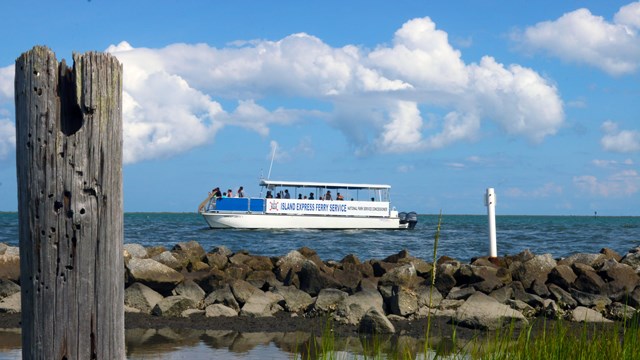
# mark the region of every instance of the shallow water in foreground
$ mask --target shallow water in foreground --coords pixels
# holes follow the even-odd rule
[[[313,338],[309,333],[300,332],[286,333],[240,333],[232,331],[210,330],[176,330],[166,328],[162,329],[129,329],[125,331],[126,354],[128,359],[274,359],[317,358],[307,350],[315,340],[320,347],[321,337]],[[371,338],[347,337],[334,339],[330,346],[334,350],[336,359],[348,359],[361,358],[375,350],[377,354],[397,354],[399,349],[413,353],[412,358],[424,358],[424,340],[401,336],[377,337],[374,344]],[[21,359],[21,346],[19,329],[0,330],[0,359]],[[434,355],[430,351],[428,357]]]

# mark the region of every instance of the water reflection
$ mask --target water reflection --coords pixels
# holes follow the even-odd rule
[[[278,332],[262,333],[240,332],[224,330],[163,329],[125,329],[126,355],[128,359],[198,359],[205,358],[228,359],[317,359],[322,358],[322,351],[331,351],[333,359],[374,358],[396,358],[411,354],[410,358],[419,359],[430,359],[436,356],[433,350],[425,351],[425,340],[407,336],[347,337],[319,336],[305,332]],[[0,359],[21,359],[21,344],[20,329],[0,329]],[[446,338],[432,338],[430,343],[440,350],[438,356],[446,358],[448,353],[455,357],[459,354],[460,349],[453,346],[451,340]],[[456,346],[465,346],[459,342]]]

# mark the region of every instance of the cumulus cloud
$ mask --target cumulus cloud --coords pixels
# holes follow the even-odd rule
[[[11,65],[6,67],[0,67],[0,104],[7,102],[13,101],[14,95],[14,87],[15,65]]]
[[[612,121],[605,121],[601,127],[604,134],[601,140],[601,144],[604,150],[613,152],[628,153],[640,151],[640,131],[628,130],[619,130],[618,124]]]
[[[220,130],[226,126],[242,127],[266,137],[274,124],[287,125],[310,119],[319,119],[342,131],[357,153],[397,153],[426,151],[480,138],[483,122],[495,122],[506,134],[538,142],[556,133],[564,120],[563,103],[554,84],[531,69],[515,64],[503,64],[486,55],[477,63],[464,63],[460,50],[453,47],[446,32],[438,28],[429,17],[408,20],[393,34],[392,41],[369,49],[354,45],[332,47],[316,37],[305,33],[293,34],[278,40],[238,41],[221,48],[203,44],[174,44],[158,49],[135,47],[125,41],[106,49],[124,64],[123,105],[124,127],[124,160],[128,163],[173,155],[213,141]],[[0,96],[13,96],[8,92],[2,87]],[[13,72],[5,67],[0,76]]]
[[[625,170],[613,174],[605,179],[600,179],[592,175],[577,176],[573,178],[573,182],[576,187],[583,192],[593,196],[604,197],[617,197],[628,196],[637,193],[640,188],[640,177],[635,170]]]
[[[587,9],[583,8],[567,13],[555,20],[541,22],[524,30],[521,34],[514,34],[514,38],[522,44],[528,51],[543,51],[569,62],[582,63],[598,68],[609,74],[618,76],[635,72],[640,64],[640,39],[638,35],[640,28],[640,2],[635,2],[620,8],[611,22],[593,14]]]

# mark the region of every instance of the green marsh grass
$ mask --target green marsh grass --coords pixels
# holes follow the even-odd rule
[[[458,338],[456,325],[452,325],[445,342],[442,336],[432,337],[432,320],[430,311],[427,316],[427,325],[422,348],[416,348],[394,341],[382,341],[379,336],[360,337],[362,353],[348,352],[336,348],[336,341],[331,321],[327,322],[319,343],[314,337],[306,350],[306,354],[299,359],[305,360],[316,359],[327,360],[350,359],[401,359],[405,360],[423,359],[434,360],[439,359],[456,360],[460,359],[517,360],[595,360],[610,359],[631,360],[640,358],[640,318],[637,314],[629,320],[606,324],[590,323],[574,323],[567,320],[536,318],[527,325],[518,329],[512,321],[496,331],[477,331],[471,339],[462,339]],[[442,220],[441,210],[434,238],[433,265],[431,276],[431,290],[429,294],[429,307],[432,308],[432,290],[435,286],[436,273],[437,251]],[[438,337],[441,341],[431,341]],[[441,333],[445,330],[439,329]]]

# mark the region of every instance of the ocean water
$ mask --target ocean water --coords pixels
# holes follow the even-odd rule
[[[405,249],[412,255],[426,260],[433,258],[433,243],[438,221],[438,215],[420,215],[415,230],[210,230],[202,217],[195,213],[126,213],[124,217],[125,230],[124,243],[138,243],[146,246],[161,245],[170,250],[176,243],[196,240],[208,251],[217,246],[226,246],[233,251],[246,250],[253,254],[271,256],[282,256],[292,250],[305,246],[315,250],[323,260],[339,260],[348,254],[355,254],[362,260],[383,258]],[[512,255],[528,249],[537,254],[549,253],[558,258],[581,252],[596,253],[605,247],[612,249],[623,255],[630,249],[640,246],[640,217],[512,216],[496,216],[498,255]],[[437,256],[445,255],[465,262],[474,257],[488,255],[488,224],[486,215],[443,215]],[[18,245],[18,213],[0,213],[0,242]]]

